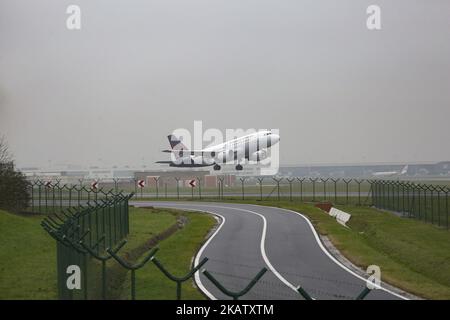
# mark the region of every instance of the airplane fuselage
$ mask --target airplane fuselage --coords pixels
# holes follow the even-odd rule
[[[172,153],[172,158],[170,162],[159,162],[166,163],[173,167],[202,167],[214,165],[216,170],[220,169],[220,164],[224,164],[232,162],[238,163],[237,168],[242,168],[240,163],[246,160],[258,162],[268,157],[268,149],[279,142],[280,138],[278,134],[274,134],[270,131],[259,131],[259,132],[233,139],[217,145],[211,146],[201,150],[188,150],[183,144],[179,143],[173,146],[172,150],[165,150]]]

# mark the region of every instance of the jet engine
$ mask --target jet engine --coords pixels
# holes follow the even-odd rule
[[[263,149],[255,152],[250,155],[249,160],[254,161],[260,161],[266,158],[267,158],[268,154],[267,150]]]

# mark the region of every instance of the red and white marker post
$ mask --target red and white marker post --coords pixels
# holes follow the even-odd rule
[[[139,180],[137,181],[137,185],[140,189],[141,193],[141,198],[143,198],[143,189],[145,186],[145,180]]]
[[[96,180],[94,180],[91,184],[91,190],[96,191],[98,190],[99,186],[99,182]]]
[[[191,193],[193,199],[194,196],[194,189],[196,186],[196,180],[194,179],[189,181],[189,185],[191,186]]]

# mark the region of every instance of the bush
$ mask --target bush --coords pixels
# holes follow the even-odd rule
[[[28,182],[23,174],[14,170],[13,165],[4,164],[0,164],[0,209],[3,209],[11,211],[18,212],[25,210],[29,205],[30,197],[28,189]]]
[[[28,186],[29,184],[24,175],[20,172],[15,171],[13,162],[10,157],[5,142],[4,144],[4,139],[0,138],[0,209],[3,209],[15,212],[20,212],[24,210],[29,206],[30,198]]]

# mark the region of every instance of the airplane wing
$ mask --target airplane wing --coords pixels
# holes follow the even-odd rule
[[[210,154],[216,151],[206,150],[197,150],[179,149],[174,149],[170,150],[166,149],[167,150],[162,150],[162,152],[167,153],[179,153],[181,152],[185,154],[198,155],[206,154]]]

